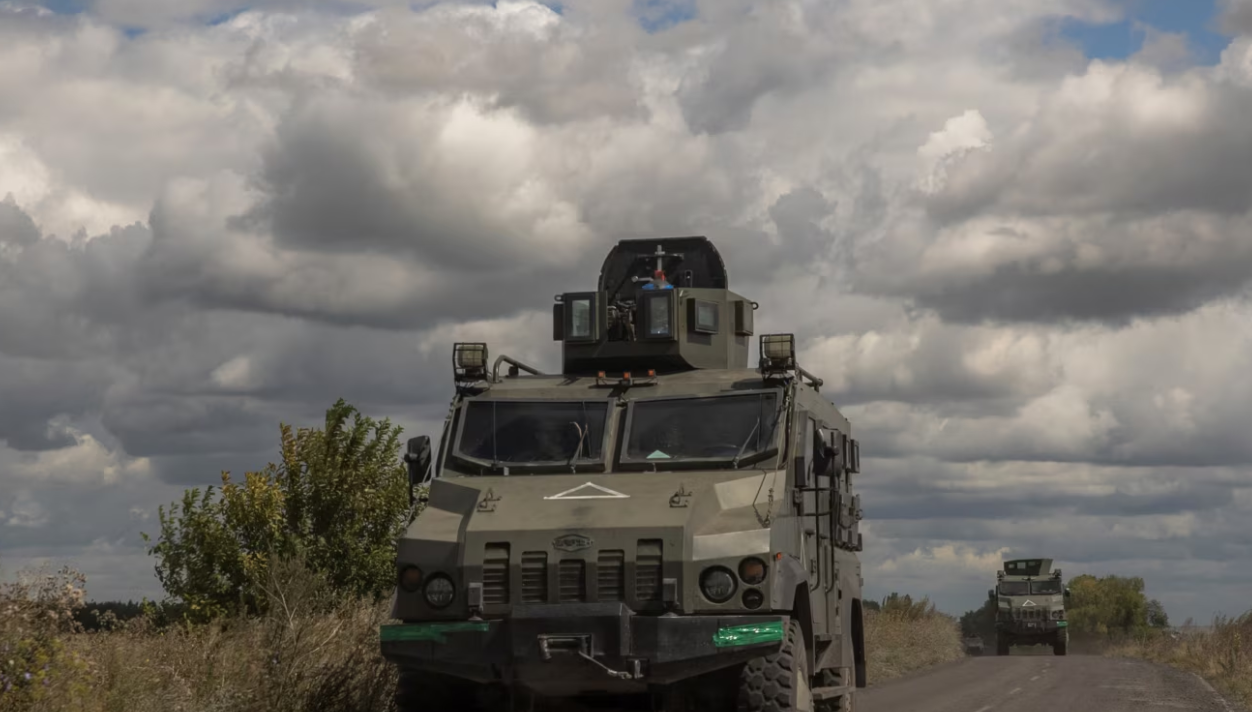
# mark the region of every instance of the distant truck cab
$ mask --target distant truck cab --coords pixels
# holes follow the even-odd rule
[[[1004,560],[1002,570],[997,571],[997,587],[988,591],[989,598],[996,602],[996,627],[997,655],[1009,655],[1012,646],[1051,645],[1055,655],[1067,655],[1069,639],[1065,603],[1071,592],[1064,585],[1060,568],[1052,570],[1053,558]]]
[[[847,419],[818,393],[822,382],[798,366],[792,334],[761,335],[758,368],[747,367],[757,304],[731,291],[720,255],[706,238],[621,240],[606,257],[596,290],[556,295],[552,336],[562,344],[562,373],[550,376],[504,355],[491,364],[486,343],[457,343],[453,349],[455,393],[435,455],[429,437],[412,438],[406,455],[412,484],[430,483],[428,504],[398,544],[394,623],[381,628],[381,651],[401,671],[396,701],[401,710],[532,710],[560,698],[611,698],[615,708],[637,702],[642,709],[763,712],[852,709],[854,691],[866,685],[859,496],[853,494],[852,475],[860,471],[860,451]]]

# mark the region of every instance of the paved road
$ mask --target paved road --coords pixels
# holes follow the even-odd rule
[[[1228,707],[1204,683],[1191,674],[1145,662],[1083,655],[1053,656],[1014,655],[971,658],[934,668],[915,676],[886,682],[857,692],[856,712],[1121,712],[1142,712],[1146,710],[1210,712],[1238,712],[1233,706]]]

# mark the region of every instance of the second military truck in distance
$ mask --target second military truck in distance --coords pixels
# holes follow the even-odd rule
[[[990,599],[996,602],[996,653],[1001,656],[1008,655],[1012,646],[1051,645],[1055,655],[1066,655],[1068,648],[1068,622],[1066,618],[1065,599],[1071,594],[1063,582],[1061,569],[1052,570],[1053,559],[1048,558],[1004,560],[1002,570],[997,571],[997,587],[988,592]]]
[[[729,290],[726,267],[714,245],[702,237],[620,241],[606,256],[596,290],[556,295],[552,333],[562,348],[562,372],[551,376],[503,355],[491,364],[485,342],[453,345],[455,395],[437,449],[422,435],[409,441],[406,458],[414,484],[429,480],[428,505],[398,543],[394,623],[381,629],[382,653],[399,667],[398,707],[401,711],[542,709],[551,700],[638,704],[644,709],[763,712],[852,709],[853,692],[866,684],[858,498],[851,485],[861,459],[847,419],[818,392],[822,382],[797,365],[793,334],[760,335],[757,369],[747,364],[757,304]]]

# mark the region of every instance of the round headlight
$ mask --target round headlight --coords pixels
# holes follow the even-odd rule
[[[761,583],[766,577],[766,563],[757,557],[749,557],[740,562],[739,569],[740,578],[746,583],[750,585],[756,585]]]
[[[723,567],[717,566],[705,570],[700,579],[700,585],[703,595],[709,600],[715,603],[722,603],[727,601],[735,594],[736,586],[733,574]]]
[[[446,576],[442,574],[438,574],[429,578],[423,591],[428,604],[435,608],[444,608],[453,602],[455,591],[454,583]]]
[[[407,565],[401,569],[398,578],[399,586],[405,591],[411,593],[417,592],[420,586],[422,579],[422,573],[420,569],[413,565]]]
[[[762,592],[756,589],[746,589],[743,594],[741,599],[744,607],[753,610],[759,608],[763,603],[764,598]]]

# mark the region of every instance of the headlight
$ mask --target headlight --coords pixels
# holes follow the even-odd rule
[[[716,565],[705,570],[700,579],[700,585],[703,595],[709,600],[715,603],[723,603],[727,601],[735,594],[736,584],[733,574],[727,569]]]
[[[746,584],[753,585],[760,584],[766,578],[766,565],[760,558],[750,557],[740,562],[739,567],[739,573],[740,577]]]
[[[398,578],[398,585],[405,591],[411,593],[417,592],[420,586],[422,579],[422,572],[417,566],[411,565],[407,565],[401,569]]]
[[[443,608],[449,605],[453,600],[455,592],[454,584],[446,575],[437,574],[427,581],[424,592],[427,603],[435,608]]]
[[[1051,611],[1052,618],[1056,620],[1064,619],[1065,615],[1064,609],[1055,609]]]
[[[746,589],[743,594],[741,599],[745,608],[752,610],[758,609],[763,603],[763,594],[758,589]]]

